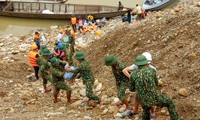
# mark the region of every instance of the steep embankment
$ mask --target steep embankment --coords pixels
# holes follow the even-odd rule
[[[0,88],[0,118],[7,120],[20,119],[24,120],[31,119],[57,119],[61,120],[65,119],[72,120],[80,120],[84,119],[91,120],[101,120],[120,119],[120,112],[124,111],[124,106],[117,107],[114,103],[118,101],[115,88],[114,78],[109,67],[105,66],[103,61],[106,54],[114,54],[122,61],[128,65],[132,64],[136,56],[148,50],[153,55],[153,64],[157,67],[161,92],[174,99],[178,112],[184,120],[200,120],[200,98],[199,94],[200,88],[200,75],[199,70],[200,52],[200,14],[200,3],[197,3],[198,0],[186,0],[173,9],[149,13],[147,18],[138,24],[123,24],[120,19],[111,20],[106,27],[103,28],[105,35],[99,40],[91,42],[92,38],[97,39],[95,35],[88,34],[81,36],[86,43],[90,40],[91,44],[85,48],[79,48],[87,54],[87,58],[92,64],[96,79],[94,87],[95,94],[99,95],[103,100],[113,103],[108,105],[100,106],[91,103],[88,105],[84,104],[87,99],[85,96],[85,87],[79,79],[73,86],[73,97],[79,99],[79,100],[71,105],[66,104],[66,97],[63,91],[61,94],[63,94],[62,101],[56,104],[53,103],[52,97],[52,93],[44,94],[41,80],[33,82],[29,81],[32,76],[33,71],[29,65],[28,67],[27,55],[30,44],[23,44],[32,42],[32,33],[26,36],[19,37],[5,36],[0,38]],[[42,31],[47,39],[48,45],[47,45],[51,50],[59,29],[59,26],[54,26],[49,29]],[[156,114],[158,120],[169,120],[169,114],[165,108],[163,109],[158,108]],[[133,107],[134,93],[127,92],[132,105]],[[181,88],[185,89],[185,97],[178,94]],[[130,119],[141,119],[141,111],[139,115]],[[90,106],[96,106],[95,108]]]
[[[187,8],[184,8],[179,6],[172,10],[162,12],[152,13],[149,14],[155,16],[150,18],[144,23],[142,23],[135,28],[131,25],[124,25],[117,29],[116,29],[109,33],[102,39],[91,44],[85,51],[88,56],[88,58],[92,63],[92,65],[96,74],[101,81],[112,79],[111,69],[107,68],[104,64],[104,59],[105,55],[109,54],[113,54],[117,56],[120,60],[130,65],[133,63],[135,57],[143,52],[148,51],[153,55],[153,63],[158,70],[158,75],[163,87],[162,87],[161,91],[174,99],[177,109],[180,114],[185,120],[190,119],[198,119],[200,114],[200,99],[199,95],[200,85],[200,67],[199,63],[200,59],[200,22],[199,7],[186,11]],[[183,97],[177,94],[180,88],[185,88],[189,93],[189,97]],[[111,87],[109,85],[107,88]]]

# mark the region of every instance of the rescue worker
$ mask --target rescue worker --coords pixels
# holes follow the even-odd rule
[[[105,63],[107,66],[111,66],[112,67],[112,71],[114,75],[116,80],[116,84],[118,91],[118,97],[121,102],[126,105],[126,109],[129,110],[131,110],[132,109],[129,104],[126,97],[125,92],[125,91],[127,87],[128,81],[129,81],[128,77],[125,76],[122,71],[125,67],[125,65],[123,63],[119,62],[116,56],[110,55],[108,56],[106,56],[105,59]]]
[[[74,32],[76,32],[76,28],[77,18],[73,15],[71,19],[71,24]]]
[[[72,53],[76,52],[75,51],[75,47],[74,49],[75,43],[75,39],[72,35],[71,30],[70,26],[68,29],[67,27],[66,34],[69,38],[70,48]]]
[[[34,39],[34,41],[38,48],[38,51],[40,49],[41,37],[39,32],[35,32]]]
[[[39,56],[38,50],[38,46],[36,44],[32,44],[31,49],[29,52],[29,61],[30,65],[34,68],[35,76],[35,77],[38,81],[39,77],[38,74],[39,68],[36,60]]]
[[[67,62],[63,62],[58,59],[54,57],[51,60],[51,72],[53,80],[53,84],[55,89],[54,90],[54,103],[57,103],[59,101],[58,96],[60,89],[65,90],[66,92],[67,98],[67,102],[71,103],[75,101],[72,99],[71,98],[71,94],[72,90],[71,87],[67,86],[64,82],[64,77],[63,77],[66,71],[65,71],[64,67],[66,63]]]
[[[37,62],[40,67],[39,68],[39,73],[43,80],[43,87],[45,92],[48,92],[52,90],[48,88],[47,87],[47,83],[48,81],[52,83],[53,81],[52,82],[52,77],[50,71],[50,63],[48,62],[49,56],[51,53],[47,48],[43,47],[42,47],[43,49],[41,51],[41,55],[42,56],[38,57]]]
[[[80,75],[82,78],[83,84],[86,85],[86,95],[89,99],[90,100],[94,100],[101,104],[103,104],[100,99],[100,98],[95,95],[94,94],[92,88],[93,85],[95,80],[94,77],[94,76],[91,69],[90,64],[89,62],[85,60],[86,56],[83,52],[76,52],[76,53],[74,57],[77,61],[78,59],[79,64],[77,68],[75,69],[77,70],[73,70],[69,68],[65,70],[68,72],[72,72],[76,74],[75,75],[76,77],[79,72],[80,74]]]
[[[136,3],[136,8],[137,20],[140,20],[142,17],[142,8],[137,4]]]
[[[138,66],[134,64],[132,64],[132,65],[127,67],[122,70],[122,71],[124,74],[125,75],[130,79],[130,75],[131,76],[129,72],[133,71],[138,69]],[[152,65],[150,64],[152,60],[152,56],[149,52],[145,52],[141,54],[146,57],[146,58],[149,62],[148,63],[148,67],[152,68],[152,69],[156,70],[156,68]],[[138,99],[137,98],[136,96],[135,99],[134,108],[133,115],[139,114],[138,113],[139,107],[139,103],[140,104]],[[151,116],[149,116],[153,119],[155,119],[156,118],[155,113],[155,108],[152,107],[151,112]],[[129,90],[134,91],[135,87],[134,87]]]
[[[134,64],[138,66],[138,70],[135,71],[131,74],[132,86],[135,86],[137,97],[141,104],[143,109],[142,120],[150,120],[150,108],[151,110],[152,106],[156,106],[167,107],[171,118],[171,120],[180,120],[180,119],[177,112],[176,113],[175,107],[172,100],[166,96],[162,95],[157,89],[156,87],[158,83],[156,72],[154,69],[150,68],[148,64],[149,62],[144,55],[140,55],[136,57]]]

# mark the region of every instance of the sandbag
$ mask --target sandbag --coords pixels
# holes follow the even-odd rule
[[[64,79],[68,81],[72,80],[72,76],[75,74],[71,72],[66,72],[64,75]],[[70,66],[70,68],[73,70],[75,70],[75,67],[74,66]],[[65,68],[69,67],[67,64],[65,67]]]

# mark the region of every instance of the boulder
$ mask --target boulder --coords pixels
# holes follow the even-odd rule
[[[80,95],[84,97],[86,96],[86,89],[81,89],[80,91]]]
[[[185,97],[189,96],[189,93],[187,89],[185,88],[181,88],[181,90],[180,88],[178,92],[179,94],[180,95]]]
[[[102,83],[99,83],[96,88],[95,91],[100,91],[102,88]]]
[[[106,115],[104,114],[108,113],[109,109],[107,108],[105,108],[102,113],[102,115]]]
[[[109,109],[109,113],[114,113],[115,115],[118,111],[120,109],[116,106],[109,106],[108,109]]]
[[[81,100],[79,100],[71,104],[72,107],[76,107],[80,106],[83,101]]]

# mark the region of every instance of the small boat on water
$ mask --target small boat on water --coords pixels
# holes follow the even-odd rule
[[[17,17],[21,18],[44,19],[51,19],[70,20],[72,16],[74,16],[78,18],[85,18],[89,15],[92,15],[94,18],[99,19],[106,17],[106,18],[110,18],[118,16],[122,16],[128,12],[126,10],[120,11],[118,11],[118,7],[109,6],[91,5],[68,4],[61,3],[57,3],[37,2],[0,2],[0,16]]]
[[[159,10],[162,9],[168,5],[175,0],[145,0],[145,1],[142,6],[142,10],[143,9],[147,11]]]

